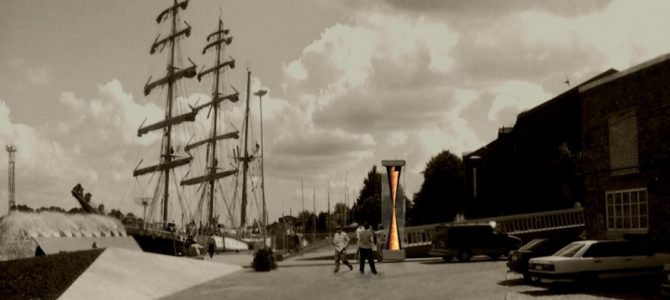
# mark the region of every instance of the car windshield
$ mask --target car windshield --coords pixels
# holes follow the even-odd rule
[[[534,239],[529,242],[521,247],[519,250],[522,251],[531,251],[544,241],[546,240],[544,239]]]
[[[583,246],[584,248],[584,244],[580,243],[572,243],[564,247],[555,253],[553,256],[569,257],[573,257]]]

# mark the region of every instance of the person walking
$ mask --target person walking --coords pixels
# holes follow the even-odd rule
[[[211,257],[212,259],[215,251],[215,245],[216,243],[213,237],[210,236],[208,239],[208,252],[211,260]]]
[[[370,269],[373,274],[377,274],[373,254],[372,246],[373,244],[374,234],[370,228],[369,224],[366,222],[364,225],[364,230],[360,232],[359,244],[360,262],[360,273],[363,274],[364,272],[365,260],[368,260],[370,267]]]
[[[338,272],[340,268],[340,260],[344,264],[349,267],[350,270],[354,270],[352,264],[347,260],[346,255],[346,247],[348,246],[350,239],[347,233],[344,232],[342,226],[338,226],[337,231],[334,236],[333,240],[333,244],[335,248],[335,266],[334,273]]]
[[[364,230],[363,225],[359,225],[356,230],[356,242],[357,244],[355,258],[357,261],[359,258],[359,254],[360,245],[359,247],[360,239],[360,232]]]

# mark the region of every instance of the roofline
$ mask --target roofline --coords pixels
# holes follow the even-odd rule
[[[657,64],[670,60],[670,53],[668,53],[652,59],[611,75],[592,82],[579,87],[579,93],[581,93],[614,80],[624,77],[636,72],[647,68]]]

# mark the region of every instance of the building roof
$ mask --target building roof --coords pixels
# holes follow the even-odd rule
[[[612,75],[604,77],[594,81],[590,82],[579,87],[579,91],[580,93],[614,80],[627,76],[631,74],[645,69],[657,64],[670,60],[670,53],[668,53],[655,58],[648,61],[644,62]]]

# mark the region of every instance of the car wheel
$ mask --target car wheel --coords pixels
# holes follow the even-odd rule
[[[529,273],[525,272],[524,274],[523,272],[523,278],[524,282],[529,284],[534,282],[532,277],[531,277]]]
[[[498,253],[496,254],[492,254],[491,257],[494,261],[500,259],[500,257],[503,255]]]
[[[442,259],[446,262],[452,262],[450,261],[454,258],[451,256],[443,256]]]
[[[469,250],[460,250],[458,254],[458,260],[462,262],[465,262],[470,261],[471,258],[471,254]]]

